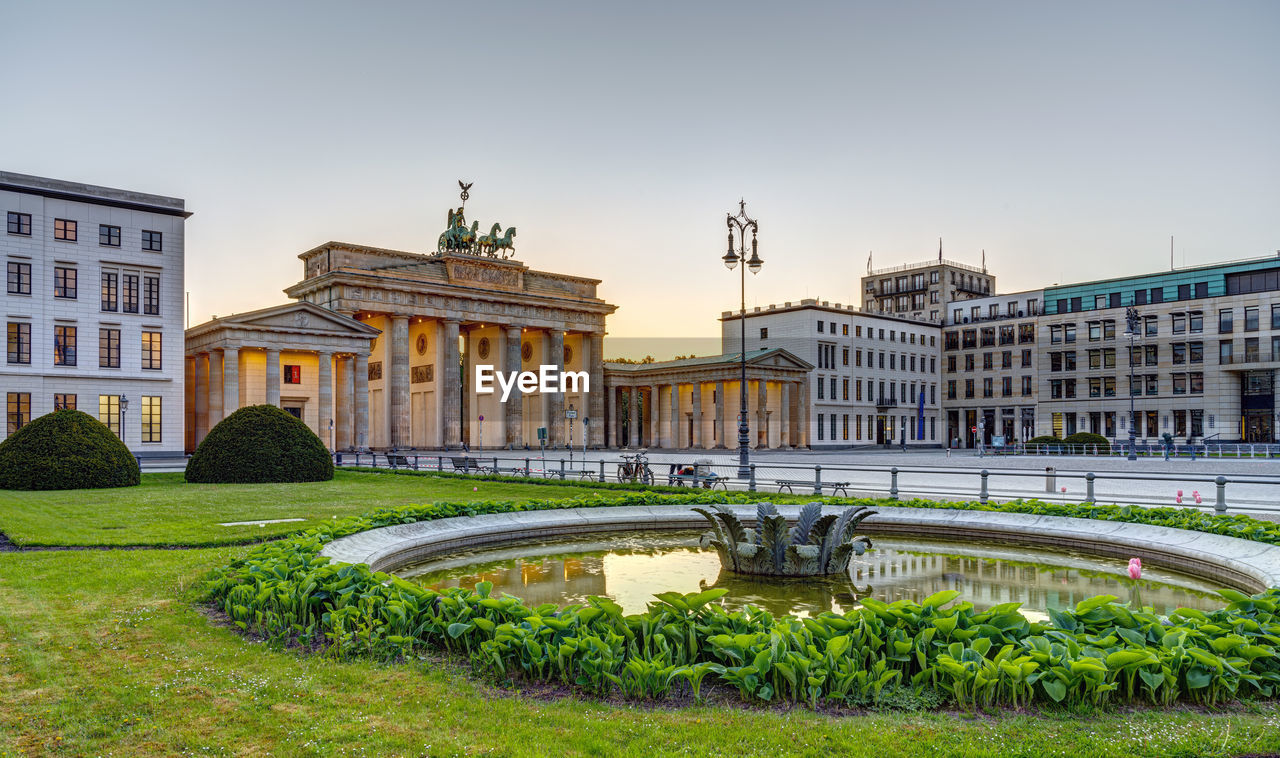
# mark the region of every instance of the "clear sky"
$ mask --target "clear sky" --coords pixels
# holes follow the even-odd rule
[[[759,223],[764,271],[748,283],[748,305],[812,297],[854,304],[870,250],[877,267],[930,259],[943,237],[946,257],[977,264],[982,249],[1002,291],[1168,268],[1171,234],[1178,265],[1273,254],[1280,245],[1280,2],[1145,2],[541,3],[7,2],[0,15],[0,63],[6,93],[0,106],[0,166],[8,170],[184,197],[188,202],[187,277],[194,321],[283,302],[282,289],[301,278],[300,252],[330,239],[415,251],[432,251],[462,178],[472,182],[469,219],[518,227],[516,256],[534,268],[601,278],[601,296],[621,307],[609,325],[614,336],[718,335],[718,313],[737,304],[737,275],[724,270],[725,216],[742,196]]]

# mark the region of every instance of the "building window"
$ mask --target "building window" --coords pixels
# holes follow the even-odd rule
[[[849,348],[845,346],[842,350],[842,366],[849,366]]]
[[[1188,328],[1191,333],[1203,333],[1203,311],[1190,311],[1188,314]]]
[[[103,246],[120,247],[121,243],[121,230],[119,226],[115,226],[100,224],[99,229],[99,244]]]
[[[162,441],[161,433],[162,429],[162,398],[158,396],[141,396],[141,443],[158,443]]]
[[[54,297],[58,298],[75,299],[77,296],[77,269],[68,267],[55,267],[54,272]]]
[[[964,397],[967,399],[972,399],[974,396],[974,379],[966,379],[965,384]]]
[[[993,385],[993,379],[989,377],[983,379],[983,398],[990,398],[994,396]]]
[[[283,365],[283,383],[288,384],[299,384],[302,382],[301,365]],[[821,399],[821,382],[819,382],[819,396]]]
[[[54,410],[76,410],[77,406],[77,395],[72,394],[54,393]]]
[[[162,251],[162,232],[142,230],[142,250],[159,252]]]
[[[1088,397],[1093,398],[1101,397],[1101,389],[1102,383],[1100,377],[1088,378]]]
[[[825,414],[819,413],[817,416],[817,424],[818,440],[820,441],[824,440],[825,427],[824,426]]]
[[[1186,363],[1186,343],[1174,343],[1172,346],[1172,362],[1174,365],[1178,365]]]
[[[1186,327],[1186,321],[1185,314],[1171,314],[1172,334],[1181,334],[1185,333]]]
[[[7,266],[7,294],[31,295],[31,263],[8,261]]]
[[[119,395],[99,395],[99,406],[98,419],[114,433],[118,436],[120,435],[120,420]]]
[[[7,434],[11,435],[30,422],[30,393],[20,392],[7,392]]]
[[[139,276],[136,274],[124,274],[123,279],[123,298],[122,311],[126,313],[133,313],[135,314],[139,312]]]
[[[76,366],[76,345],[77,331],[75,326],[54,325],[54,365],[63,366]]]
[[[1229,333],[1233,332],[1233,313],[1232,309],[1224,309],[1219,311],[1219,333]]]
[[[817,333],[824,333],[825,322],[819,320],[817,323]]]
[[[1204,357],[1203,342],[1190,342],[1188,345],[1188,359],[1190,363],[1203,363]]]
[[[162,366],[162,332],[142,331],[142,363],[141,368],[145,370],[160,370]]]
[[[952,400],[956,399],[956,380],[948,380],[946,387],[946,397],[948,400]]]
[[[26,322],[8,322],[7,327],[7,363],[12,364],[31,364],[31,324]]]
[[[1245,316],[1244,331],[1258,331],[1260,326],[1259,319],[1259,307],[1245,307]]]
[[[1188,374],[1189,386],[1189,390],[1191,394],[1203,394],[1204,390],[1203,383],[1203,372],[1192,372]]]
[[[768,328],[767,327],[763,328],[760,328],[760,340],[764,340],[768,338]]]
[[[143,311],[145,315],[159,315],[159,295],[160,281],[158,277],[150,276],[146,276],[143,280],[144,282],[143,295]]]
[[[77,241],[77,222],[73,220],[55,219],[54,226],[54,236],[55,240],[72,241]]]
[[[100,328],[99,353],[99,366],[105,368],[120,368],[120,328]]]
[[[849,415],[845,413],[842,417],[842,439],[846,441],[849,440]]]
[[[7,230],[9,234],[13,234],[27,236],[31,235],[31,214],[12,212],[7,212]]]
[[[1181,395],[1186,394],[1187,382],[1187,375],[1183,373],[1176,373],[1172,375],[1172,393],[1175,395]]]
[[[843,324],[842,327],[842,336],[848,336],[849,332],[849,328],[847,324]]]
[[[101,277],[101,310],[105,312],[114,312],[118,310],[118,274],[114,272],[103,271]]]
[[[842,379],[841,387],[842,391],[842,398],[845,402],[849,400],[849,379],[845,378],[846,379]]]
[[[1033,384],[1031,376],[1023,376],[1021,379],[1021,392],[1022,396],[1031,396],[1033,391]]]

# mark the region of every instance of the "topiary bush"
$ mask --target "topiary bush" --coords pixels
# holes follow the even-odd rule
[[[122,441],[106,426],[86,413],[75,410],[58,410],[32,420],[0,443],[0,489],[29,490],[65,490],[135,486],[140,483],[140,470],[137,460]]]
[[[1064,440],[1052,435],[1041,435],[1027,440],[1026,444],[1031,445],[1054,444],[1062,444]]]
[[[256,405],[239,409],[216,425],[200,444],[188,462],[185,473],[186,481],[196,483],[273,483],[327,481],[333,478],[334,467],[329,453],[317,435],[301,421],[282,409],[269,405]]]
[[[1095,445],[1099,454],[1108,454],[1110,450],[1110,443],[1107,438],[1097,434],[1085,432],[1077,432],[1066,437],[1063,442],[1070,446],[1071,452],[1092,452]]]

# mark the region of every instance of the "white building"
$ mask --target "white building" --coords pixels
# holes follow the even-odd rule
[[[36,417],[60,408],[75,408],[93,415],[119,434],[138,457],[181,456],[183,445],[183,351],[184,223],[189,214],[180,199],[0,171],[0,206],[6,214],[6,232],[0,239],[0,252],[6,263],[7,285],[4,297],[7,349],[5,362],[0,367],[0,390],[6,398],[5,437]]]
[[[939,416],[939,375],[940,325],[926,321],[860,310],[849,305],[806,299],[793,303],[756,307],[746,313],[746,349],[752,351],[779,347],[815,366],[807,383],[807,438],[810,447],[848,447],[873,444],[923,446],[941,445],[944,433]],[[737,312],[725,312],[721,315],[723,352],[733,354],[741,348],[741,325]]]

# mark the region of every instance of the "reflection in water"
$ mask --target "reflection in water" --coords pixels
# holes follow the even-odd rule
[[[698,547],[698,532],[663,532],[524,543],[468,553],[403,569],[398,574],[437,589],[492,581],[495,592],[522,598],[528,605],[585,603],[590,595],[609,596],[628,613],[642,612],[657,592],[690,593],[717,586],[729,591],[721,601],[728,609],[751,605],[778,615],[808,616],[828,610],[845,613],[867,594],[885,601],[908,599],[918,602],[938,591],[954,589],[980,609],[1007,602],[1018,602],[1029,619],[1044,619],[1046,609],[1070,607],[1088,597],[1110,593],[1127,602],[1133,583],[1125,576],[1126,562],[1073,552],[1055,552],[984,544],[876,538],[874,550],[851,561],[849,573],[833,577],[745,577],[722,571],[715,552]],[[1215,584],[1147,564],[1140,585],[1143,603],[1166,615],[1180,606],[1208,610],[1223,607]]]

